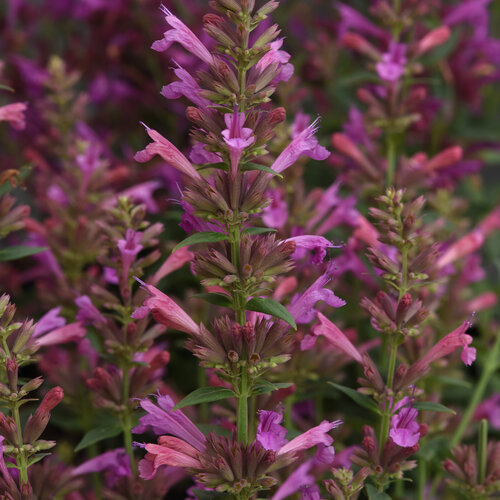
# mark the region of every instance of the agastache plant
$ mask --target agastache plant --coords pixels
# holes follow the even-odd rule
[[[163,7],[169,28],[162,39],[153,44],[153,49],[163,51],[176,41],[205,63],[205,69],[192,76],[179,67],[175,72],[184,84],[183,93],[195,106],[187,108],[187,116],[195,125],[192,134],[194,143],[190,162],[176,147],[154,130],[146,128],[153,142],[135,156],[138,161],[146,161],[156,154],[186,176],[182,202],[185,213],[184,226],[196,231],[178,246],[204,244],[206,249],[195,253],[192,267],[208,291],[205,295],[208,301],[233,310],[232,315],[223,314],[208,326],[194,322],[178,305],[150,284],[143,285],[150,295],[144,303],[157,322],[189,334],[187,346],[199,359],[203,366],[215,369],[217,377],[233,388],[220,390],[212,399],[231,396],[237,399],[235,434],[229,439],[211,432],[206,438],[167,400],[158,397],[159,408],[147,401],[141,404],[149,414],[140,421],[169,436],[161,436],[156,444],[145,444],[147,455],[140,468],[143,477],[152,477],[161,464],[182,467],[193,473],[202,487],[227,492],[233,499],[255,498],[258,491],[272,487],[277,482],[268,472],[289,465],[299,451],[321,444],[330,446],[333,440],[327,433],[341,422],[325,421],[288,442],[276,412],[263,412],[255,435],[254,414],[249,413],[248,401],[258,394],[279,388],[262,378],[266,372],[289,359],[288,347],[293,337],[288,331],[296,326],[293,317],[280,303],[268,297],[278,276],[293,268],[290,258],[299,247],[312,248],[319,246],[314,236],[280,240],[263,227],[255,226],[257,217],[270,202],[265,193],[271,179],[277,177],[303,155],[318,159],[325,159],[329,154],[314,138],[318,122],[306,126],[273,162],[269,160],[266,147],[274,133],[273,128],[286,117],[283,108],[271,108],[270,99],[279,81],[289,79],[292,69],[288,63],[289,55],[280,49],[279,29],[275,24],[264,29],[259,26],[279,4],[273,0],[256,9],[253,2],[222,1],[210,2],[217,13],[204,16],[204,29],[216,43],[210,52],[180,19]],[[196,390],[181,406],[199,401],[212,392],[210,388]],[[163,94],[170,98],[178,86],[174,83],[164,88]],[[193,428],[187,437],[181,429]]]

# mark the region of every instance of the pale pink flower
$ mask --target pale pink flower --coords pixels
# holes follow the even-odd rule
[[[473,231],[464,236],[449,247],[440,257],[437,262],[436,267],[440,269],[464,257],[469,255],[479,249],[482,245],[484,241],[484,235],[478,230],[473,230]]]
[[[270,50],[259,60],[255,66],[262,73],[270,64],[277,63],[280,67],[280,73],[274,78],[272,83],[276,84],[281,81],[288,81],[291,77],[293,75],[294,69],[293,65],[288,63],[290,59],[290,54],[282,50],[278,50],[283,46],[283,37],[270,43]]]
[[[389,435],[395,444],[402,447],[411,447],[417,444],[420,437],[420,426],[416,420],[418,415],[418,411],[410,406],[410,398],[406,397],[395,405],[391,419]],[[400,411],[396,413],[399,409]]]
[[[163,87],[161,91],[161,94],[168,99],[177,99],[184,96],[200,108],[205,109],[211,104],[210,101],[201,96],[201,88],[191,74],[179,65],[174,70],[175,75],[180,79]]]
[[[151,296],[146,299],[143,306],[137,309],[132,313],[132,317],[136,319],[143,318],[150,310],[156,322],[187,333],[200,334],[200,328],[190,317],[187,313],[170,298],[155,287],[138,280],[142,284],[144,289],[149,292]]]
[[[86,336],[86,330],[79,321],[56,329],[39,337],[31,337],[35,340],[35,344],[40,347],[60,344],[78,340]]]
[[[198,451],[192,446],[186,442],[178,438],[170,436],[161,436],[158,440],[158,444],[146,444],[145,448],[148,453],[154,456],[154,468],[156,469],[161,466],[166,465],[177,467],[200,469],[202,467],[198,457]],[[148,455],[145,460],[149,460]]]
[[[134,155],[135,160],[142,163],[150,160],[157,154],[167,163],[193,179],[200,179],[201,177],[195,168],[189,161],[175,146],[156,131],[146,126],[146,131],[153,141],[153,142],[147,145],[145,149],[138,152]]]
[[[200,59],[209,65],[213,65],[214,61],[213,57],[203,43],[199,39],[180,19],[175,16],[166,8],[163,5],[161,9],[165,15],[165,19],[172,29],[167,30],[164,34],[164,38],[153,43],[152,48],[157,51],[165,51],[175,42],[181,44],[186,50]]]
[[[451,34],[450,29],[446,26],[441,26],[431,31],[420,40],[417,45],[416,51],[416,55],[421,55],[436,47],[445,43],[449,38]]]
[[[180,268],[185,264],[193,260],[194,254],[185,247],[181,247],[170,255],[160,267],[153,276],[150,280],[152,284],[156,284],[163,278],[169,274]]]
[[[244,113],[238,113],[235,107],[234,113],[226,113],[224,116],[225,123],[227,128],[222,131],[222,135],[229,149],[231,165],[231,171],[235,174],[238,169],[239,162],[241,158],[243,150],[252,144],[255,140],[252,129],[244,127],[243,126],[245,119]]]

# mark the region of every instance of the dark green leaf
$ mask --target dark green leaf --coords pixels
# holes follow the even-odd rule
[[[40,453],[35,455],[28,461],[28,462],[27,466],[29,467],[41,460],[45,457],[51,455],[51,453]]]
[[[225,399],[237,396],[232,390],[226,388],[218,387],[202,387],[192,392],[188,395],[173,408],[174,410],[182,408],[188,406],[204,403],[212,402]]]
[[[445,385],[457,386],[458,387],[470,389],[473,385],[468,381],[459,379],[447,376],[441,375],[442,376],[438,376],[434,377],[435,380]]]
[[[276,232],[277,230],[273,228],[259,227],[248,227],[242,231],[243,234],[254,235],[266,233],[271,232]]]
[[[191,245],[201,243],[206,243],[223,241],[228,239],[228,236],[226,234],[213,231],[206,231],[193,234],[188,237],[175,246],[172,252],[174,252],[180,248]]]
[[[297,327],[294,319],[287,309],[281,304],[275,300],[268,298],[256,297],[248,301],[246,305],[246,309],[249,310],[271,315],[280,319],[290,324],[296,331]]]
[[[20,246],[12,246],[0,250],[0,261],[7,261],[14,260],[40,253],[48,249],[46,247],[42,247]]]
[[[369,500],[392,500],[391,497],[387,494],[383,492],[378,491],[376,487],[370,484],[366,484],[366,489]]]
[[[416,409],[420,411],[431,411],[449,413],[455,414],[457,413],[453,410],[441,404],[432,402],[417,402],[412,405],[415,409]]]
[[[274,383],[264,380],[260,380],[254,387],[252,391],[252,395],[259,395],[268,393],[279,389],[291,387],[292,383]]]
[[[274,176],[276,176],[280,178],[283,178],[283,176],[272,169],[270,167],[253,163],[248,164],[244,165],[241,168],[242,171],[248,171],[255,170],[265,172]]]
[[[230,297],[224,294],[220,293],[201,293],[199,294],[195,294],[194,297],[202,299],[212,304],[225,307],[232,308],[232,303]]]
[[[76,452],[86,448],[91,445],[106,439],[114,437],[118,435],[122,432],[122,427],[118,424],[113,424],[93,429],[87,432],[82,439],[78,444],[75,449]]]
[[[331,385],[342,392],[360,406],[370,410],[376,413],[380,414],[380,410],[375,402],[367,396],[360,393],[350,388],[337,384],[333,382],[328,382],[329,385]]]

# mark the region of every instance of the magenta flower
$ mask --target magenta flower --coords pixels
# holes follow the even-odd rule
[[[0,121],[8,121],[14,129],[18,130],[22,130],[26,127],[25,113],[28,106],[24,103],[17,102],[19,103],[13,103],[2,106],[0,106]]]
[[[202,109],[206,109],[212,103],[201,96],[201,90],[202,90],[196,81],[190,73],[179,65],[174,70],[175,75],[180,79],[163,87],[161,91],[161,94],[168,99],[177,99],[183,96]]]
[[[311,322],[316,316],[317,311],[314,307],[317,302],[323,301],[332,307],[338,308],[344,306],[346,302],[335,295],[331,289],[324,288],[331,279],[330,273],[325,273],[316,280],[303,294],[295,296],[288,307],[290,313],[298,324],[306,324]]]
[[[78,476],[98,472],[103,472],[105,477],[106,484],[108,488],[113,488],[121,477],[131,477],[130,460],[127,453],[123,447],[115,450],[104,453],[86,461],[72,471],[72,476]]]
[[[474,420],[487,419],[489,424],[495,429],[500,429],[500,393],[495,393],[488,398],[481,402],[477,407],[473,416]]]
[[[319,145],[317,140],[314,136],[318,128],[319,119],[316,119],[314,122],[296,136],[276,159],[271,167],[275,172],[280,173],[297,161],[300,156],[305,155],[316,160],[324,160],[330,156],[330,152],[324,147]]]
[[[50,310],[43,316],[39,319],[34,329],[33,336],[37,337],[57,328],[63,327],[66,323],[66,319],[58,315],[63,307],[58,307]]]
[[[159,268],[151,279],[152,284],[156,284],[162,279],[166,276],[185,265],[188,262],[192,261],[194,254],[186,247],[182,247],[170,255]]]
[[[291,77],[293,75],[294,69],[293,65],[288,63],[291,56],[286,52],[282,50],[278,50],[283,46],[283,37],[270,43],[270,50],[257,62],[256,67],[261,74],[270,64],[276,63],[281,66],[279,74],[274,78],[272,83],[275,85],[281,81],[288,81]]]
[[[367,19],[356,10],[348,5],[342,4],[338,4],[338,9],[340,14],[341,20],[339,27],[340,38],[342,38],[345,33],[350,30],[354,30],[366,35],[372,36],[379,39],[383,40],[387,39],[388,35],[385,31],[380,28]]]
[[[222,131],[222,135],[229,149],[231,165],[231,171],[236,174],[243,150],[252,144],[255,140],[252,129],[243,127],[243,124],[245,120],[245,114],[237,112],[236,107],[235,106],[235,111],[224,115],[225,124],[227,128]]]
[[[77,322],[66,325],[66,320],[58,315],[62,307],[51,309],[51,310],[43,316],[35,326],[31,340],[36,345],[40,347],[45,346],[56,345],[81,339],[86,336],[86,331],[80,322]]]
[[[396,445],[403,447],[411,447],[417,444],[420,437],[420,426],[416,420],[418,413],[416,409],[411,407],[409,398],[405,397],[400,402],[396,404],[393,410],[394,414],[391,418],[389,435]],[[397,414],[394,412],[400,410]]]
[[[121,255],[123,276],[128,279],[128,273],[131,265],[143,247],[140,243],[142,236],[142,232],[137,232],[131,229],[127,229],[125,239],[120,239],[116,242]]]
[[[145,149],[138,152],[134,155],[135,160],[142,163],[150,160],[156,155],[158,155],[167,163],[193,179],[200,179],[201,177],[195,168],[183,154],[171,143],[156,131],[146,126],[146,131],[153,141],[153,142],[147,145]]]
[[[165,51],[175,42],[181,44],[186,50],[200,59],[209,65],[215,64],[213,58],[209,51],[199,39],[182,21],[172,14],[172,13],[162,5],[161,10],[166,15],[165,19],[172,29],[167,30],[164,34],[164,38],[153,43],[152,48],[157,51]]]
[[[362,357],[360,353],[338,327],[330,321],[322,314],[318,311],[317,316],[320,322],[312,328],[312,333],[314,336],[323,335],[335,348],[354,360],[361,364],[362,362]]]
[[[288,442],[286,439],[287,430],[280,425],[283,420],[283,411],[278,412],[261,410],[259,413],[259,424],[257,430],[257,441],[265,448],[269,450],[277,451]]]
[[[416,51],[417,55],[421,55],[437,46],[441,45],[447,41],[451,35],[450,29],[446,26],[441,26],[431,31],[420,40],[417,45]]]
[[[264,208],[262,218],[265,225],[272,228],[282,228],[286,224],[289,215],[286,201],[284,199],[282,189],[274,189],[267,192],[272,202]]]
[[[93,304],[90,298],[86,295],[82,295],[75,299],[75,303],[78,307],[78,311],[76,317],[76,319],[86,325],[94,325],[98,323],[105,322],[105,318]]]
[[[135,310],[132,314],[132,318],[139,319],[144,318],[150,310],[156,322],[187,333],[200,334],[200,328],[187,314],[183,309],[178,306],[175,302],[155,287],[141,281],[136,278],[143,286],[143,287],[151,296],[144,300],[144,305]]]
[[[439,270],[450,264],[474,252],[480,248],[484,241],[484,236],[480,230],[473,230],[473,231],[464,236],[449,247],[440,257],[436,265]]]
[[[285,242],[292,241],[296,243],[296,250],[292,256],[292,258],[297,259],[302,256],[300,250],[303,249],[313,251],[313,256],[311,262],[313,265],[317,265],[321,264],[326,256],[326,248],[339,248],[322,236],[316,235],[301,235],[286,239]]]
[[[334,421],[332,422],[324,421],[288,442],[285,438],[286,434],[286,430],[280,424],[282,420],[282,414],[271,411],[261,411],[259,415],[259,424],[257,434],[257,440],[264,448],[275,451],[277,456],[287,453],[293,453],[307,449],[322,444],[329,447],[333,442],[333,438],[328,435],[328,432],[342,423],[341,421]]]
[[[304,486],[313,484],[315,480],[314,476],[310,472],[312,464],[312,460],[308,460],[297,467],[284,481],[273,496],[271,500],[282,500],[297,492]]]
[[[387,53],[383,54],[381,62],[376,64],[376,69],[378,74],[381,79],[392,84],[396,83],[404,73],[406,61],[407,61],[405,56],[406,52],[406,45],[393,42],[391,42]]]

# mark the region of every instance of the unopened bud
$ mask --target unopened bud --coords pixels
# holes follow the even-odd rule
[[[279,108],[274,109],[268,113],[267,117],[268,123],[271,126],[276,125],[283,122],[285,120],[286,116],[286,112],[285,108],[281,107],[277,107]]]
[[[233,350],[232,350],[227,353],[228,360],[232,363],[237,363],[239,360],[239,356],[237,352]]]
[[[396,322],[399,324],[404,321],[404,318],[406,314],[411,306],[413,301],[411,296],[409,293],[405,293],[399,302],[397,307],[396,316]]]
[[[10,390],[13,392],[17,392],[18,386],[17,388],[18,382],[18,367],[17,362],[13,359],[7,359],[6,364],[7,379],[8,379]]]
[[[449,38],[451,34],[450,29],[446,26],[442,26],[435,29],[430,32],[419,41],[417,47],[416,51],[416,55],[421,55],[437,46],[441,45],[446,42]]]
[[[28,393],[33,391],[37,389],[42,385],[43,381],[42,377],[37,377],[29,381],[21,387],[20,392],[24,391],[24,392]]]

